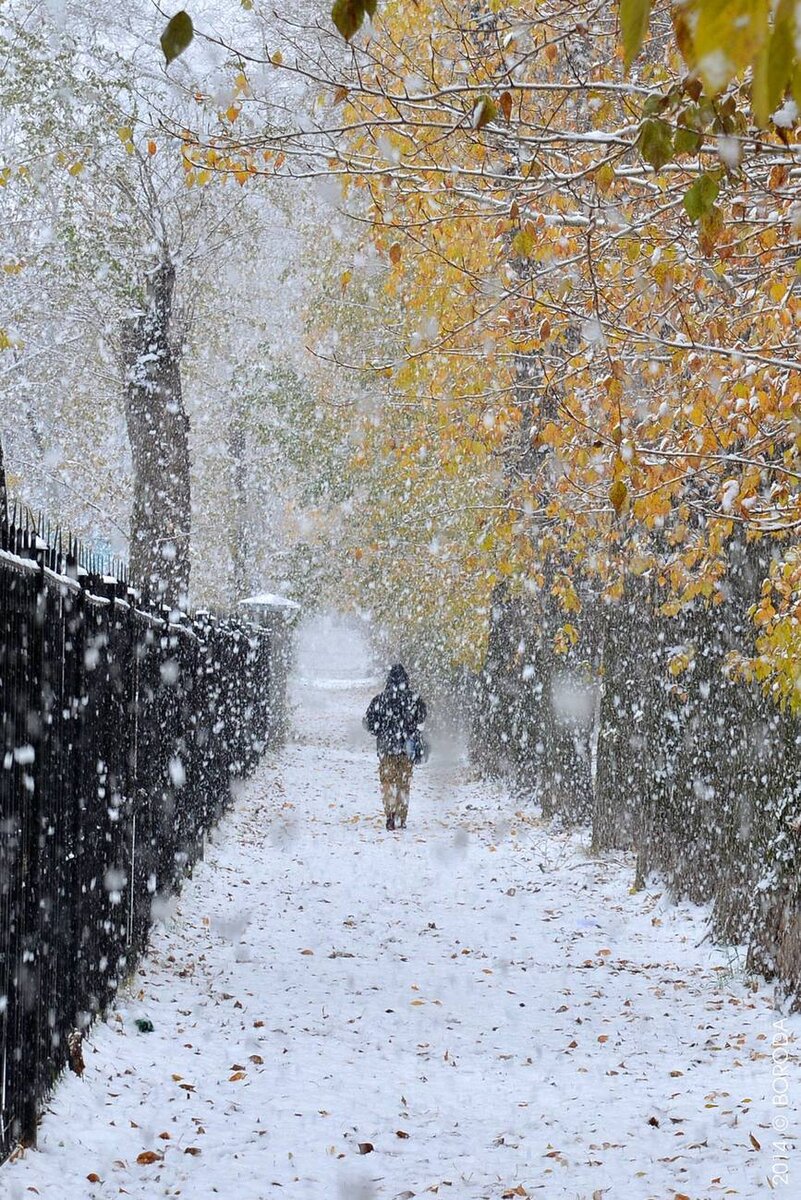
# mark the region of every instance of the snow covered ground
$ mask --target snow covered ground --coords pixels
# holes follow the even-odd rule
[[[196,1200],[387,1200],[434,1195],[459,1200],[528,1196],[559,1200],[665,1200],[768,1196],[772,1185],[799,1196],[801,1168],[796,1124],[801,1087],[797,1061],[787,1067],[785,1037],[801,1031],[798,1019],[777,1025],[769,987],[751,991],[727,955],[704,941],[703,913],[670,903],[658,888],[630,896],[632,864],[623,857],[588,858],[582,837],[554,834],[498,791],[472,781],[456,746],[446,747],[414,776],[409,830],[389,834],[382,828],[373,748],[359,721],[372,691],[362,662],[316,681],[308,650],[295,687],[297,738],[247,783],[201,864],[153,938],[152,951],[120,1005],[91,1033],[85,1077],[66,1076],[43,1119],[38,1148],[0,1169],[0,1194],[10,1200],[182,1196]],[[155,1031],[140,1034],[134,1021],[149,1016]]]

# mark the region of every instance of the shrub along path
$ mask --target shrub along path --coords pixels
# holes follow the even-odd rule
[[[459,1200],[510,1197],[631,1199],[768,1195],[775,1160],[772,1055],[777,1030],[768,986],[750,992],[726,954],[704,941],[703,913],[669,903],[658,887],[630,896],[632,864],[625,856],[588,859],[582,837],[551,832],[494,789],[471,782],[454,746],[415,774],[409,830],[388,834],[378,812],[375,759],[360,723],[370,685],[326,680],[297,684],[299,738],[249,781],[195,876],[168,909],[132,988],[90,1036],[83,1080],[71,1074],[60,1084],[40,1131],[39,1148],[0,1168],[0,1192],[13,1200],[183,1196],[190,1200],[385,1200],[433,1195]],[[791,1186],[801,1184],[797,1143],[785,1142]],[[789,1092],[801,1103],[797,1065],[790,1069]],[[140,1018],[152,1020],[153,1033],[136,1030]],[[799,1034],[796,1018],[783,1029]]]

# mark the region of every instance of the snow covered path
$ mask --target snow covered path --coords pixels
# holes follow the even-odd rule
[[[707,941],[697,911],[671,906],[655,891],[629,896],[630,862],[588,859],[579,838],[555,835],[490,789],[470,782],[456,752],[416,771],[408,832],[387,834],[380,819],[375,759],[359,723],[371,688],[327,682],[296,687],[303,714],[299,739],[251,779],[154,941],[132,990],[91,1036],[84,1079],[69,1075],[58,1089],[41,1129],[39,1149],[0,1169],[0,1194],[15,1200],[35,1194],[55,1200],[179,1196],[194,1200],[386,1200],[434,1195],[460,1200],[509,1197],[632,1200],[768,1195],[774,1163],[772,1051],[777,1034],[767,986],[752,994]],[[791,1195],[801,1182],[797,1143],[785,1143]],[[797,1067],[788,1084],[796,1114],[801,1091]],[[134,1021],[150,1017],[155,1032],[138,1033]]]

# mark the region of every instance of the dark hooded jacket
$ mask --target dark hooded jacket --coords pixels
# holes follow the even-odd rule
[[[380,757],[405,754],[407,741],[426,720],[426,706],[421,697],[412,691],[406,671],[402,665],[398,664],[391,667],[384,690],[371,701],[364,720],[365,727],[377,737],[377,752]]]

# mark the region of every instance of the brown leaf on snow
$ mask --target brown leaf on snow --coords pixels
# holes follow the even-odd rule
[[[162,1140],[170,1140],[172,1135],[169,1132],[166,1131],[159,1133],[158,1138]]]
[[[314,955],[314,951],[311,949],[302,949],[301,954],[306,956],[310,956]]]
[[[749,1132],[749,1139],[752,1145],[755,1150],[761,1150],[761,1144],[753,1134]]]
[[[410,1135],[405,1131],[400,1129],[396,1131],[396,1136],[400,1139],[408,1139]]]
[[[86,1176],[87,1180],[92,1183],[102,1183],[100,1176],[96,1172],[92,1172]]]
[[[503,1200],[513,1200],[514,1197],[527,1197],[530,1195],[522,1185],[518,1185],[517,1187],[508,1190],[502,1193]]]
[[[360,1155],[365,1155],[374,1152],[374,1145],[369,1142],[361,1142],[357,1144]]]
[[[229,1078],[229,1082],[237,1082],[242,1080],[246,1078],[246,1072],[243,1070],[238,1070],[233,1073]]]
[[[195,1092],[195,1086],[184,1082],[179,1083],[179,1087],[188,1092]]]
[[[189,1155],[196,1156],[200,1155],[203,1152],[200,1148],[192,1146],[185,1148],[184,1153]]]
[[[161,1153],[150,1151],[144,1151],[138,1155],[136,1161],[140,1165],[149,1165],[162,1160],[163,1156]]]

